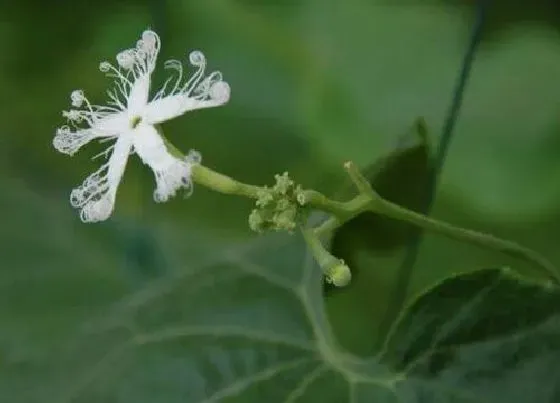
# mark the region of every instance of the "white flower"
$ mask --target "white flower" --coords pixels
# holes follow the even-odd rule
[[[92,105],[81,90],[71,92],[71,104],[75,109],[63,112],[69,123],[57,129],[53,144],[58,151],[71,155],[93,139],[116,140],[102,155],[109,156],[108,161],[92,174],[77,188],[71,192],[70,200],[73,207],[80,209],[80,217],[85,223],[106,220],[113,211],[118,186],[124,171],[128,157],[133,152],[154,171],[156,183],[154,198],[157,202],[166,201],[181,188],[192,191],[191,166],[200,161],[200,155],[192,151],[184,160],[171,155],[154,126],[192,110],[222,105],[229,100],[230,90],[229,85],[223,81],[221,73],[216,71],[205,76],[206,59],[200,51],[190,52],[189,62],[198,69],[189,79],[183,81],[183,66],[178,60],[165,61],[165,67],[176,71],[177,76],[169,78],[151,101],[148,100],[151,76],[155,66],[160,47],[160,39],[155,32],[145,31],[135,47],[121,52],[116,56],[117,68],[108,62],[101,62],[100,70],[114,79],[114,88],[107,93],[110,99],[107,106]]]

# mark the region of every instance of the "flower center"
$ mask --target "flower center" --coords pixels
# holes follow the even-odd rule
[[[134,129],[141,123],[142,119],[140,116],[135,116],[131,119],[130,123],[131,129]]]

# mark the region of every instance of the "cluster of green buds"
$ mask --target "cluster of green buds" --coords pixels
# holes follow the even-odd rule
[[[300,185],[296,185],[287,172],[285,172],[281,175],[275,175],[275,185],[271,187],[264,187],[260,189],[256,202],[256,208],[253,209],[249,217],[249,225],[252,230],[258,232],[263,232],[268,230],[292,232],[302,220],[302,211],[301,207],[304,203],[302,195],[302,189]]]

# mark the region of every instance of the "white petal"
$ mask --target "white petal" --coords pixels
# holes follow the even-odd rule
[[[118,186],[123,175],[132,144],[130,135],[123,135],[118,138],[115,144],[109,161],[85,180],[82,185],[71,192],[70,200],[73,207],[81,209],[80,213],[80,217],[83,222],[94,222],[106,220],[111,214],[113,210]]]
[[[142,74],[135,80],[129,93],[127,99],[127,107],[129,116],[139,116],[140,114],[145,108],[147,104],[148,100],[150,84],[150,74]]]
[[[60,152],[71,155],[75,153],[84,145],[97,138],[114,137],[127,130],[128,130],[129,122],[127,115],[123,112],[107,114],[103,117],[91,116],[82,119],[90,127],[72,129],[69,125],[65,125],[57,129],[56,134],[53,140],[53,146]],[[81,111],[73,111],[79,113]]]
[[[189,110],[189,106],[188,97],[184,95],[173,95],[151,101],[145,108],[142,114],[142,118],[145,123],[149,125],[158,124],[170,120],[183,114]]]
[[[57,129],[56,134],[53,140],[53,145],[55,149],[62,153],[72,155],[78,151],[81,147],[97,137],[91,129],[84,129],[73,131],[69,126],[65,125]]]
[[[108,137],[117,136],[129,130],[129,126],[130,124],[128,115],[124,112],[116,112],[118,113],[113,113],[103,118],[96,121],[92,127],[92,130],[100,137]]]
[[[191,172],[192,163],[186,159],[179,159],[170,154],[163,140],[156,130],[153,126],[142,123],[134,130],[133,142],[134,149],[143,162],[153,170],[156,181],[156,189],[154,192],[154,200],[157,202],[164,202],[176,194],[177,190],[184,188],[189,192],[192,191]]]
[[[142,114],[143,121],[148,124],[158,124],[172,119],[192,110],[201,109],[220,106],[228,102],[230,94],[230,89],[228,84],[222,81],[215,84],[212,88],[211,96],[208,96],[207,99],[202,99],[182,94],[169,96],[151,101],[145,108]]]

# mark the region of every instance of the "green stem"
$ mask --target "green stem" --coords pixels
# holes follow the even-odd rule
[[[262,187],[247,184],[237,181],[225,175],[216,172],[200,164],[192,165],[191,175],[194,182],[218,192],[226,194],[243,196],[250,198],[257,199]]]
[[[200,164],[194,164],[191,168],[191,176],[194,182],[218,192],[225,194],[237,195],[257,199],[260,191],[262,187],[247,184],[237,181],[225,175],[216,172]],[[174,156],[181,159],[185,158],[185,154],[166,139],[162,131],[158,127],[158,131],[162,138],[169,152]]]
[[[339,259],[336,258],[327,251],[324,247],[322,243],[319,239],[315,234],[312,229],[302,227],[301,231],[306,242],[309,248],[317,263],[323,268],[330,267],[335,265],[339,263]]]
[[[313,190],[306,190],[301,193],[303,205],[307,205],[319,210],[333,214],[341,223],[345,222],[359,214],[370,209],[372,203],[372,199],[369,195],[361,194],[346,202],[340,202],[329,199],[321,193]]]
[[[332,214],[344,222],[365,211],[370,210],[372,201],[370,196],[361,194],[346,202],[340,202],[329,199],[321,193],[314,190],[306,190],[301,192],[301,198],[302,204],[312,207],[314,209],[324,211]],[[209,168],[199,164],[192,165],[191,176],[194,182],[213,190],[221,193],[258,199],[260,192],[265,188],[247,184],[235,180],[227,176],[214,171]]]
[[[378,204],[379,209],[376,212],[398,220],[407,222],[421,228],[435,232],[455,240],[466,242],[482,247],[495,250],[515,258],[519,258],[533,263],[544,271],[546,275],[553,279],[555,282],[560,284],[560,275],[553,264],[537,252],[511,241],[504,240],[491,235],[454,226],[448,223],[440,221],[404,208],[388,201],[381,199]]]
[[[338,287],[342,287],[348,285],[352,277],[350,268],[345,264],[343,260],[339,259],[334,256],[326,249],[313,229],[301,227],[301,231],[306,242],[315,260],[322,270],[327,282],[331,283]]]
[[[326,236],[333,233],[337,228],[341,226],[344,222],[335,217],[329,217],[329,218],[313,230],[318,237],[321,237]]]
[[[376,199],[380,197],[373,189],[366,177],[362,174],[358,168],[352,161],[347,161],[349,162],[344,163],[344,168],[352,181],[356,187],[360,194],[362,194],[370,196],[370,199]]]
[[[326,251],[318,238],[331,232],[343,224],[363,212],[369,211],[412,224],[423,229],[432,231],[456,240],[470,243],[482,247],[495,250],[510,256],[531,262],[541,269],[558,284],[560,284],[560,274],[552,263],[535,251],[511,241],[500,239],[491,235],[457,227],[401,207],[382,198],[374,191],[367,180],[352,162],[347,162],[344,166],[359,192],[357,196],[346,202],[335,201],[314,190],[304,190],[299,196],[300,203],[314,209],[330,213],[331,217],[318,227],[311,229],[303,229],[303,235],[319,263],[330,267],[333,263],[330,258],[337,260]],[[242,196],[254,199],[258,199],[264,187],[246,184],[214,171],[200,164],[193,164],[192,169],[192,178],[194,182],[221,193]],[[162,133],[160,132],[170,152],[179,158],[185,158],[184,154],[165,139]],[[324,259],[330,255],[328,264]]]

